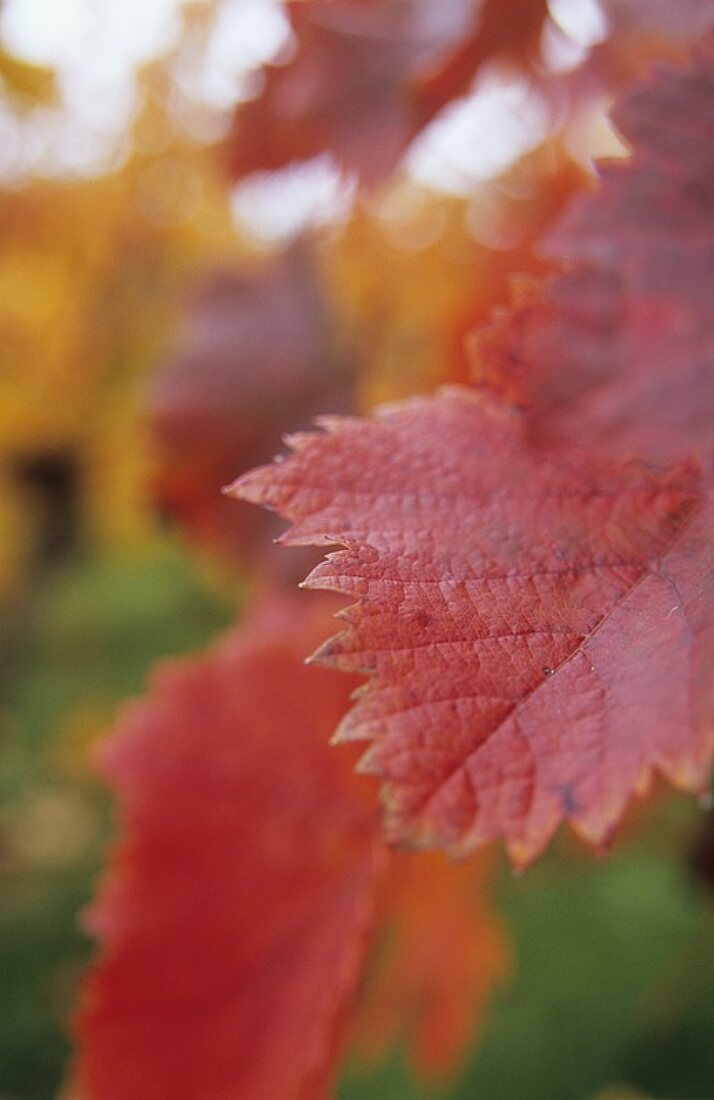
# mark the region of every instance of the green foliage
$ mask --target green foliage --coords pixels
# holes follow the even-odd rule
[[[688,1100],[708,1095],[714,1075],[711,1029],[714,1016],[714,946],[711,933],[711,901],[686,873],[676,851],[661,854],[640,843],[610,856],[606,863],[573,865],[555,851],[516,883],[509,874],[502,882],[500,904],[514,940],[514,975],[512,983],[495,1000],[467,1073],[449,1086],[420,1087],[410,1079],[400,1057],[368,1073],[353,1065],[343,1081],[339,1100],[365,1100],[376,1095],[387,1100],[471,1100],[475,1097],[497,1097],[501,1100],[582,1100],[617,1082]],[[694,823],[686,812],[672,821],[671,808],[646,831],[651,840],[664,824],[673,836],[686,837]]]

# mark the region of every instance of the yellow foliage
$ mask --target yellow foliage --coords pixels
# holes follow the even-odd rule
[[[10,532],[0,545],[0,593],[19,578],[18,565],[32,556],[33,532],[25,517],[30,510],[14,475],[18,465],[38,457],[70,456],[76,466],[80,536],[113,550],[135,546],[150,536],[154,526],[144,489],[145,460],[140,451],[140,379],[159,362],[172,318],[180,307],[183,288],[194,272],[238,255],[241,246],[231,222],[225,189],[204,147],[197,147],[172,132],[163,118],[164,136],[170,147],[159,152],[136,152],[116,174],[82,181],[37,180],[21,191],[7,190],[2,197],[0,224],[3,242],[0,261],[0,527]],[[161,108],[151,100],[145,113],[157,114]]]
[[[0,80],[6,93],[32,104],[48,104],[54,101],[57,90],[55,76],[51,69],[21,60],[0,48]]]

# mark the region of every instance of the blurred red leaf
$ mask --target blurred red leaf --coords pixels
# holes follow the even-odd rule
[[[372,183],[390,173],[420,128],[452,98],[466,91],[479,66],[499,55],[524,57],[532,50],[548,10],[544,0],[440,0],[437,6],[426,0],[302,0],[287,6],[296,42],[294,57],[267,70],[264,87],[256,99],[238,107],[227,151],[231,174],[237,179],[258,170],[272,170],[330,151],[340,163]]]
[[[675,6],[668,0],[604,0],[603,6],[612,31],[616,34],[633,33],[640,35],[666,36],[680,41],[695,40],[706,32],[714,21],[714,2],[710,0],[679,0]]]
[[[133,705],[103,752],[104,771],[120,797],[123,835],[90,922],[104,950],[87,986],[79,1028],[82,1045],[76,1077],[84,1093],[95,1100],[176,1100],[206,1100],[315,1098],[325,1095],[334,1071],[343,1014],[359,979],[366,934],[374,919],[375,890],[386,864],[369,799],[342,757],[327,748],[325,739],[346,706],[346,683],[329,672],[304,670],[289,632],[295,630],[295,607],[289,603],[269,606],[247,630],[231,632],[205,657],[168,665],[157,674],[149,700]],[[315,631],[300,630],[303,646]]]
[[[87,983],[77,1027],[80,1055],[73,1079],[81,1096],[94,1100],[228,1099],[285,1100],[326,1096],[348,1031],[354,1031],[353,1009],[370,935],[397,936],[395,957],[373,960],[376,987],[358,1012],[362,1044],[382,1028],[385,1011],[396,1013],[379,1049],[399,1032],[416,1031],[413,1044],[416,1067],[453,1068],[473,1037],[487,994],[504,969],[506,947],[485,901],[491,863],[461,869],[388,851],[383,842],[371,784],[355,776],[349,756],[328,746],[329,734],[348,706],[349,681],[331,671],[305,669],[301,654],[323,636],[329,621],[320,605],[306,618],[299,600],[274,597],[205,656],[169,664],[157,674],[149,698],[131,707],[103,752],[104,770],[119,799],[122,836],[89,922],[103,949]],[[432,898],[428,922],[423,899]]]
[[[419,104],[422,123],[429,121],[447,103],[466,92],[481,66],[496,58],[507,59],[528,69],[537,56],[540,35],[548,13],[547,0],[483,0],[477,19],[470,33],[447,60],[417,82],[415,93]]]
[[[358,1053],[371,1059],[379,1057],[399,1039],[407,1038],[410,1060],[422,1076],[443,1078],[454,1070],[466,1050],[473,1049],[488,1000],[508,968],[508,952],[504,932],[485,903],[492,876],[493,862],[486,853],[468,863],[454,865],[442,853],[396,853],[380,915],[377,966],[357,1016]]]
[[[533,440],[545,444],[574,441],[667,463],[694,453],[704,460],[711,448],[714,417],[714,321],[710,292],[714,265],[714,39],[710,39],[688,68],[663,69],[624,98],[612,115],[633,150],[630,160],[600,165],[601,187],[595,194],[576,200],[549,240],[549,254],[566,268],[541,290],[507,310],[477,339],[476,380],[504,381],[510,393],[518,393],[529,409],[528,424]]]
[[[318,652],[322,661],[372,678],[340,728],[340,739],[372,742],[360,766],[386,780],[387,835],[463,853],[502,834],[514,864],[525,865],[541,851],[564,818],[592,844],[605,843],[634,792],[643,793],[655,769],[683,789],[701,790],[706,781],[712,738],[693,727],[688,690],[690,657],[697,643],[683,606],[662,565],[700,501],[693,472],[683,467],[661,474],[639,466],[608,466],[580,453],[533,456],[524,445],[518,416],[468,391],[457,390],[387,408],[374,420],[323,418],[324,435],[298,435],[287,461],[246,474],[232,487],[235,495],[272,507],[294,524],[282,540],[290,544],[344,545],[314,570],[306,584],[355,596],[359,602],[341,614],[349,628]]]
[[[304,426],[325,403],[349,410],[352,376],[347,357],[338,350],[329,311],[307,246],[301,242],[256,272],[218,271],[207,277],[190,305],[176,351],[154,378],[148,404],[148,419],[155,452],[154,499],[198,541],[218,546],[244,560],[258,545],[262,553],[271,539],[271,525],[248,508],[237,511],[221,496],[221,488],[241,469],[269,459],[279,448],[283,430]]]

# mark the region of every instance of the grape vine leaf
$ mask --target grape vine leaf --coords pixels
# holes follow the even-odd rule
[[[685,64],[660,68],[624,96],[612,114],[633,155],[628,160],[600,166],[602,186],[594,195],[576,200],[549,239],[548,252],[563,270],[541,287],[531,284],[519,289],[513,306],[475,337],[475,381],[523,404],[530,443],[535,450],[583,444],[615,459],[633,456],[659,464],[695,457],[702,467],[705,502],[693,523],[664,564],[688,617],[693,640],[690,682],[692,721],[706,740],[714,727],[714,436],[714,324],[709,293],[714,271],[714,36],[708,35]],[[709,23],[714,17],[714,6],[707,5]]]
[[[86,983],[76,1030],[80,1055],[73,1076],[77,1094],[89,1098],[220,1100],[243,1095],[255,1100],[315,1099],[327,1095],[346,1043],[376,1058],[399,1032],[409,1038],[416,1070],[453,1069],[471,1044],[491,989],[507,970],[505,936],[485,901],[494,869],[490,859],[456,869],[442,859],[412,861],[409,854],[391,852],[383,842],[372,783],[354,774],[353,761],[329,748],[328,736],[348,705],[349,683],[341,673],[305,668],[302,654],[328,630],[328,609],[276,593],[260,601],[245,623],[231,631],[206,655],[168,664],[158,672],[148,697],[129,709],[103,751],[104,770],[117,795],[121,817],[120,841],[88,923],[103,947]],[[373,981],[365,998],[359,992],[366,960]],[[398,936],[396,955],[384,950]]]
[[[166,665],[156,676],[150,697],[130,708],[102,754],[105,773],[121,798],[123,835],[89,924],[102,941],[102,954],[87,984],[78,1028],[81,1052],[75,1075],[81,1095],[104,1098],[222,1100],[239,1095],[263,1100],[326,1096],[338,1056],[345,1007],[354,995],[386,855],[364,785],[326,746],[326,733],[345,708],[345,683],[325,670],[311,677],[296,655],[300,646],[283,640],[296,627],[293,604],[266,606],[248,629],[229,632],[207,656]]]
[[[601,188],[593,195],[577,198],[548,240],[548,255],[565,269],[540,291],[502,312],[499,319],[476,340],[476,382],[485,374],[521,391],[531,437],[535,443],[578,443],[667,463],[695,453],[706,466],[711,461],[714,414],[714,326],[710,290],[714,267],[714,39],[708,36],[688,66],[661,68],[622,99],[613,112],[614,121],[634,152],[628,160],[600,165]]]
[[[286,427],[302,428],[325,404],[349,412],[354,371],[353,357],[338,345],[333,318],[309,244],[301,239],[282,255],[254,270],[219,269],[210,272],[195,289],[173,351],[151,380],[146,414],[154,453],[152,491],[155,502],[195,541],[218,548],[244,563],[258,546],[262,552],[274,531],[253,509],[235,510],[221,497],[220,489],[236,470],[269,459]]]
[[[266,72],[263,88],[257,98],[238,107],[226,150],[229,169],[235,179],[256,171],[280,169],[290,163],[330,151],[345,168],[358,172],[364,181],[372,184],[390,173],[419,130],[454,96],[464,93],[480,64],[504,53],[525,57],[532,49],[548,12],[544,0],[443,0],[436,7],[429,0],[412,3],[393,0],[302,0],[287,6],[294,37],[295,53],[286,63],[272,65]]]
[[[688,661],[694,641],[678,594],[662,564],[701,503],[695,471],[687,465],[661,472],[642,465],[610,465],[580,452],[533,456],[523,441],[521,419],[514,411],[466,388],[385,408],[374,419],[322,418],[325,433],[291,436],[292,454],[281,463],[242,475],[229,492],[276,510],[293,524],[282,540],[290,544],[342,545],[312,572],[306,585],[354,596],[358,602],[341,613],[348,628],[318,651],[321,661],[372,678],[339,728],[339,739],[371,742],[360,767],[383,778],[388,837],[463,854],[501,834],[514,864],[523,867],[540,853],[564,818],[593,845],[606,843],[633,793],[644,793],[655,770],[682,789],[703,790],[711,755],[711,741],[691,726]]]
[[[507,60],[527,70],[539,59],[540,36],[548,16],[548,4],[540,0],[488,0],[483,0],[478,9],[478,15],[469,32],[444,61],[423,74],[415,89],[421,124],[427,122],[436,115],[441,108],[467,91],[476,74],[484,64],[495,59]]]
[[[405,1040],[412,1066],[421,1078],[442,1080],[453,1072],[467,1050],[473,1050],[493,990],[509,973],[509,948],[503,929],[486,904],[494,869],[490,853],[481,853],[478,859],[454,865],[442,852],[418,853],[399,851],[394,853],[391,873],[386,882],[375,939],[377,964],[357,1009],[354,1031],[357,1054],[371,1062],[378,1060],[397,1040]]]

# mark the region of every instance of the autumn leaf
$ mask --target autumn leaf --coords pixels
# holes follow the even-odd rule
[[[410,4],[395,0],[302,0],[287,6],[294,36],[295,53],[286,63],[273,65],[267,70],[263,89],[257,98],[238,107],[226,150],[231,174],[238,179],[254,171],[279,169],[292,162],[330,151],[345,168],[358,172],[366,183],[374,183],[391,172],[420,128],[453,97],[465,92],[480,65],[498,55],[522,56],[528,53],[547,14],[544,0],[442,0],[437,8],[423,0]]]
[[[326,748],[326,735],[345,708],[345,682],[329,672],[304,670],[289,632],[295,629],[295,608],[289,601],[266,607],[249,628],[228,633],[205,657],[167,665],[156,675],[149,699],[130,708],[103,752],[103,769],[121,799],[122,837],[89,924],[102,943],[102,956],[87,985],[79,1027],[81,1051],[75,1077],[82,1096],[104,1100],[161,1100],[165,1098],[284,1100],[325,1096],[338,1057],[344,1011],[355,990],[368,931],[374,919],[375,889],[385,869],[385,857],[364,782],[351,775],[346,761]],[[303,645],[314,629],[301,630]]]
[[[305,608],[297,598],[274,595],[201,657],[168,664],[157,673],[149,697],[130,708],[102,752],[103,769],[119,800],[121,837],[88,924],[103,946],[85,989],[77,1030],[80,1054],[73,1081],[85,1100],[185,1098],[275,1100],[326,1096],[346,1041],[376,1056],[399,1034],[410,1038],[417,1070],[454,1069],[469,1048],[489,995],[507,967],[504,936],[486,901],[494,870],[490,861],[459,869],[437,859],[414,862],[408,853],[391,853],[384,844],[371,783],[355,775],[349,755],[332,751],[327,738],[348,705],[349,681],[332,671],[305,668],[302,654],[323,635],[330,620],[323,605]],[[365,995],[360,993],[367,958],[372,979]]]
[[[601,189],[575,201],[549,239],[548,255],[565,269],[544,288],[524,295],[478,338],[474,363],[477,383],[487,376],[517,390],[528,409],[528,428],[534,443],[585,443],[616,454],[632,454],[665,463],[694,454],[708,464],[714,418],[714,326],[710,298],[714,229],[714,38],[708,38],[688,67],[661,69],[627,95],[613,112],[614,121],[633,150],[628,161],[600,165]]]
[[[447,103],[466,92],[475,75],[482,65],[496,58],[518,64],[520,68],[529,69],[538,58],[541,33],[548,16],[548,4],[542,0],[484,0],[479,6],[478,18],[470,32],[449,57],[421,80],[416,90],[423,121],[428,121]]]
[[[569,102],[576,109],[574,119],[586,100],[601,97],[611,101],[613,94],[621,94],[633,81],[643,79],[651,69],[653,62],[664,59],[683,61],[694,42],[698,42],[714,22],[714,3],[710,0],[682,0],[674,6],[667,0],[601,0],[599,5],[602,21],[596,42],[581,65],[571,72],[550,74],[549,87],[540,86],[562,110]],[[567,17],[567,7],[560,9]],[[559,22],[557,10],[554,22]]]
[[[406,1040],[411,1063],[421,1077],[444,1079],[458,1067],[465,1051],[473,1049],[493,990],[509,972],[508,950],[504,932],[485,903],[493,877],[493,861],[487,852],[466,863],[454,864],[441,853],[416,853],[396,852],[380,908],[372,982],[368,981],[354,1024],[357,1054],[370,1061],[378,1060],[398,1039]]]
[[[343,545],[314,570],[306,584],[356,597],[358,602],[341,614],[349,628],[319,651],[322,662],[372,677],[338,731],[340,740],[370,740],[361,768],[384,779],[388,836],[463,854],[501,834],[516,865],[528,864],[543,848],[565,818],[592,844],[605,843],[633,794],[644,792],[655,769],[683,789],[702,790],[711,754],[710,740],[692,729],[688,694],[689,658],[694,642],[676,591],[661,567],[700,501],[693,471],[681,467],[662,474],[642,466],[613,467],[578,453],[531,458],[516,414],[464,388],[384,409],[374,420],[330,418],[320,421],[327,434],[294,436],[289,459],[239,477],[231,492],[274,509],[294,524],[282,540],[291,544]]]
[[[146,410],[154,451],[153,495],[156,502],[198,542],[214,545],[244,562],[258,545],[262,553],[272,534],[271,525],[251,509],[235,510],[221,497],[220,489],[237,470],[270,458],[279,447],[283,430],[305,426],[325,403],[346,410],[350,409],[353,362],[338,344],[330,308],[307,242],[297,242],[287,253],[253,270],[220,269],[209,274],[195,291],[174,350],[153,378]]]
[[[570,405],[568,449],[529,449],[514,419],[496,402],[462,392],[388,411],[374,423],[328,420],[326,437],[297,437],[296,452],[283,466],[239,478],[236,494],[273,507],[294,524],[285,541],[345,545],[314,571],[308,583],[357,596],[360,602],[344,613],[350,628],[321,651],[321,658],[373,678],[340,730],[342,738],[372,741],[362,766],[385,779],[389,834],[462,852],[503,834],[514,862],[522,865],[537,855],[564,817],[595,845],[606,841],[632,794],[644,792],[655,769],[684,789],[703,790],[712,754],[712,510],[684,469],[661,475],[641,467],[598,464],[575,445],[589,439],[589,416]],[[597,372],[617,375],[612,407],[626,428],[619,448],[659,462],[705,453],[695,423],[706,366],[710,322],[699,320],[704,257],[710,255],[710,173],[696,175],[710,156],[708,137],[707,51],[685,76],[664,76],[626,100],[617,116],[636,149],[630,166],[608,169],[601,192],[580,207],[587,212],[567,238],[589,259],[557,281],[545,304],[530,296],[523,311],[504,314],[501,357],[492,377],[514,360],[516,389],[550,379],[569,395]],[[693,284],[678,295],[675,290],[693,252]],[[616,327],[607,309],[622,310],[626,324]],[[676,365],[684,383],[668,398]],[[644,433],[659,440],[654,451],[641,443]],[[580,356],[582,368],[567,371],[567,359]],[[486,344],[491,357],[499,343],[491,331]],[[528,429],[538,419],[537,405],[524,421]],[[686,406],[683,431],[677,428],[681,406]],[[673,125],[690,108],[686,127]]]
[[[714,422],[714,329],[709,292],[714,252],[714,37],[708,36],[686,66],[661,68],[629,92],[615,108],[613,118],[633,151],[629,160],[600,166],[601,189],[575,202],[550,238],[549,253],[564,269],[543,286],[520,286],[513,307],[502,311],[496,322],[476,335],[475,380],[524,403],[529,439],[537,454],[555,445],[586,445],[614,458],[635,457],[659,464],[695,457],[703,468],[706,500],[696,518],[664,563],[681,607],[686,608],[693,643],[690,682],[692,721],[706,739],[714,726]]]

